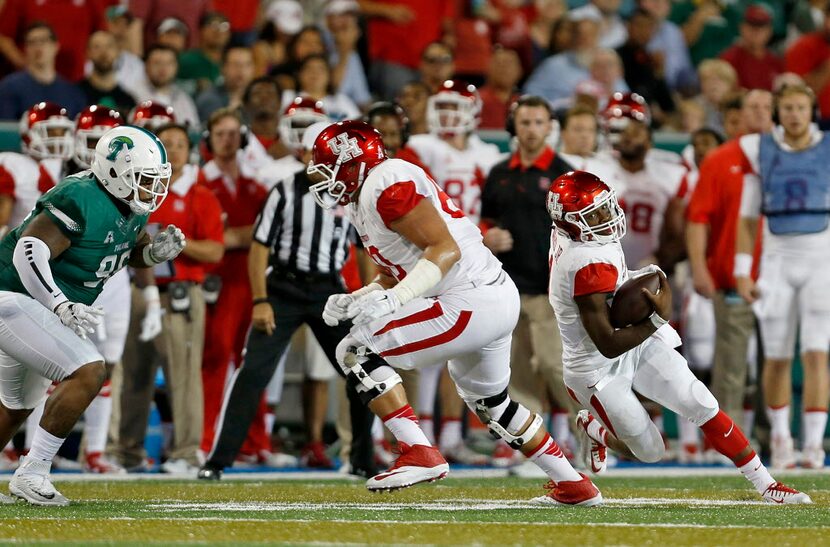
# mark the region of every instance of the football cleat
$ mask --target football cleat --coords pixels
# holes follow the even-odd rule
[[[13,504],[17,501],[14,497],[5,495],[1,493],[0,494],[0,505],[9,505]]]
[[[46,506],[69,506],[69,500],[56,490],[49,477],[52,462],[33,459],[23,455],[20,460],[20,464],[9,484],[9,490],[12,495],[28,502],[33,505]]]
[[[779,482],[775,482],[768,487],[762,495],[762,497],[767,503],[784,504],[812,504],[813,502],[809,495],[798,491]]]
[[[589,411],[582,409],[577,415],[576,422],[578,431],[584,434],[584,438],[580,438],[580,452],[581,458],[584,463],[593,473],[598,474],[603,473],[606,469],[607,451],[606,447],[602,442],[601,438],[596,438],[589,433],[589,428],[594,422],[598,427],[597,431],[603,432],[604,429]]]
[[[206,480],[217,481],[222,479],[223,469],[209,464],[204,464],[199,470],[197,474],[197,479]]]
[[[816,446],[812,447],[804,447],[802,453],[801,466],[805,468],[819,470],[824,468],[825,464],[825,452],[821,446]]]
[[[182,475],[189,475],[191,476],[198,471],[197,467],[191,464],[185,459],[180,458],[178,459],[169,459],[160,465],[160,471],[164,473]]]
[[[792,469],[796,467],[796,460],[794,452],[793,441],[792,437],[774,437],[771,441],[770,445],[771,457],[771,468],[777,470]]]
[[[366,483],[367,490],[378,492],[383,491],[390,491],[408,487],[423,482],[430,482],[445,478],[449,471],[449,465],[437,448],[432,446],[418,445],[409,446],[404,443],[399,443],[400,455],[392,467],[385,471],[369,479]]]
[[[468,447],[462,441],[454,446],[446,448],[441,451],[447,462],[451,463],[475,466],[484,466],[490,464],[490,456],[476,452]]]
[[[332,462],[325,452],[325,447],[321,440],[307,443],[301,453],[300,462],[303,467],[310,468],[331,469],[335,467]]]
[[[126,470],[119,464],[109,459],[101,452],[91,452],[85,455],[84,468],[86,472],[105,474],[125,474]]]
[[[536,503],[555,505],[565,505],[589,507],[594,506],[601,505],[603,500],[601,493],[587,476],[581,473],[582,480],[576,481],[565,481],[555,482],[551,480],[543,486],[549,492],[545,495],[530,500]]]

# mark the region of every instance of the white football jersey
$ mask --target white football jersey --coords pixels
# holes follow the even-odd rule
[[[437,136],[430,134],[413,135],[406,144],[419,155],[424,166],[428,168],[438,184],[475,225],[479,223],[481,208],[481,190],[492,167],[504,157],[496,145],[483,142],[479,137],[473,134],[468,137],[466,150],[459,150]]]
[[[361,187],[357,203],[351,203],[346,208],[347,216],[356,229],[368,253],[379,266],[398,280],[403,279],[422,257],[423,251],[387,226],[384,220],[390,214],[398,218],[410,210],[422,199],[428,199],[438,212],[461,250],[461,257],[440,282],[423,296],[434,296],[445,293],[450,288],[471,283],[476,286],[493,282],[502,273],[501,264],[482,243],[482,236],[477,226],[470,221],[436,185],[422,169],[404,160],[388,159],[372,169]]]
[[[8,224],[9,229],[18,226],[33,209],[38,198],[60,181],[63,164],[62,159],[53,159],[43,160],[39,162],[24,154],[9,152],[0,153],[0,167],[9,175],[10,180],[4,177],[5,180],[1,183],[0,193],[14,196],[14,204]]]
[[[647,157],[644,170],[634,173],[628,172],[617,164],[611,179],[604,181],[616,190],[620,204],[626,213],[627,232],[621,243],[627,262],[638,268],[643,261],[654,254],[657,250],[666,209],[670,201],[680,193],[687,170],[684,166],[661,161],[653,161]]]
[[[576,170],[589,172],[595,175],[610,186],[614,183],[617,166],[616,159],[610,154],[606,152],[597,152],[589,156],[582,156],[574,154],[569,154],[562,152],[558,152],[559,156],[563,159]]]

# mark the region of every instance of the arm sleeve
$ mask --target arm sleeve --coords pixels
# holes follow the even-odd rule
[[[377,200],[377,209],[385,225],[389,227],[391,223],[409,213],[425,196],[418,192],[414,181],[396,182],[383,190]]]
[[[13,262],[22,284],[29,294],[52,312],[60,304],[68,300],[54,280],[49,263],[51,252],[46,243],[40,239],[28,236],[24,236],[19,239],[15,246],[13,254]]]
[[[270,248],[273,246],[276,233],[282,221],[282,213],[286,204],[284,185],[280,182],[271,190],[255,222],[254,229],[254,238],[257,242]]]
[[[574,284],[574,297],[582,296],[597,293],[612,293],[615,291],[618,274],[616,267],[611,264],[605,263],[592,263],[583,267],[575,273]]]
[[[740,217],[755,218],[760,217],[761,209],[761,189],[760,178],[756,175],[748,173],[744,175],[743,186],[741,198],[740,213]]]

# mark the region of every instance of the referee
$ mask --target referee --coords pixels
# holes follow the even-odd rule
[[[249,258],[249,271],[253,300],[253,315],[242,365],[233,377],[230,389],[226,391],[213,448],[197,477],[201,479],[220,479],[224,468],[233,464],[254,418],[262,395],[295,331],[304,323],[309,326],[336,371],[343,375],[335,359],[335,347],[348,334],[349,326],[327,327],[322,320],[323,309],[329,296],[345,290],[340,273],[348,254],[354,230],[340,210],[325,211],[316,205],[309,189],[309,180],[304,169],[274,185],[256,222]],[[375,472],[371,428],[374,417],[352,389],[347,388],[353,432],[351,456],[351,473],[371,477]],[[321,122],[307,129],[303,138],[307,164],[314,139],[329,123]]]

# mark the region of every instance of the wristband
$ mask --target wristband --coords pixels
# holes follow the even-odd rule
[[[735,255],[733,273],[734,277],[750,277],[753,263],[753,256],[748,253],[738,253]]]
[[[655,311],[649,317],[652,324],[657,329],[661,328],[661,327],[666,324],[670,322],[663,318]]]
[[[251,301],[253,306],[264,303],[268,303],[269,299],[266,297],[258,297],[260,298],[255,298]]]
[[[440,268],[428,259],[421,258],[409,274],[401,281],[391,289],[396,295],[401,305],[404,305],[413,299],[420,296],[440,282],[443,277]]]

